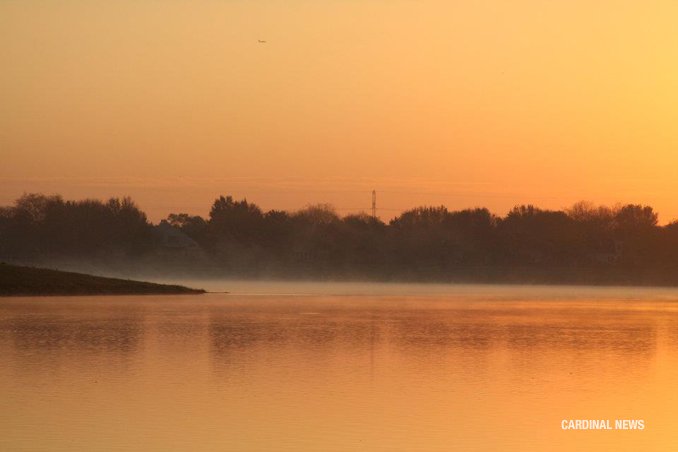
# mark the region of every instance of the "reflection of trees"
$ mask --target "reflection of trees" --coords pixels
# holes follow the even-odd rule
[[[556,327],[541,325],[532,325],[509,329],[508,338],[508,344],[512,347],[520,347],[527,343],[532,347],[547,347],[560,348],[573,351],[580,350],[584,351],[595,350],[621,354],[633,354],[650,355],[654,354],[656,345],[656,329],[651,326],[641,326],[587,324],[580,326],[568,326]]]
[[[196,322],[194,318],[178,319],[170,319],[160,318],[158,325],[158,331],[162,340],[175,340],[186,340],[198,336],[203,333],[205,327],[201,319],[200,321]]]
[[[650,324],[632,325],[621,319],[607,321],[601,318],[588,318],[578,314],[560,319],[556,313],[548,317],[542,317],[539,322],[530,323],[528,315],[524,320],[511,314],[509,310],[470,314],[466,312],[454,310],[441,310],[408,315],[385,328],[387,340],[412,352],[439,349],[452,348],[484,350],[494,347],[507,347],[511,349],[531,349],[536,351],[546,349],[557,349],[565,351],[588,350],[599,350],[622,354],[626,353],[650,355],[654,353],[657,339],[656,328]]]
[[[219,352],[227,352],[230,350],[235,350],[254,347],[264,344],[277,344],[281,345],[285,343],[289,340],[289,331],[290,325],[277,321],[259,321],[243,316],[215,316],[210,320],[209,333],[211,343],[215,350]]]
[[[169,356],[181,355],[188,356],[194,356],[200,353],[203,345],[207,339],[206,336],[207,330],[206,319],[199,315],[195,318],[195,312],[191,312],[186,315],[175,315],[159,316],[155,318],[157,329],[157,345],[158,353]]]
[[[345,315],[335,313],[330,317],[323,315],[310,315],[300,314],[286,317],[280,320],[263,320],[260,315],[214,316],[210,319],[209,334],[213,351],[218,354],[226,354],[246,349],[253,349],[261,347],[276,348],[288,346],[302,350],[326,353],[336,346],[347,347],[354,349],[368,348],[381,337],[379,321],[351,314]]]
[[[16,349],[25,351],[70,350],[126,354],[135,351],[141,342],[144,331],[143,324],[138,317],[85,318],[75,319],[65,316],[57,316],[53,315],[48,317],[36,316],[17,317],[8,321],[9,329]]]
[[[668,344],[670,348],[674,350],[678,350],[678,324],[671,322],[667,322],[664,328],[666,335],[666,339]]]
[[[526,349],[601,350],[623,353],[653,353],[656,342],[656,329],[650,325],[629,325],[622,321],[618,322],[573,315],[567,316],[561,321],[555,314],[532,324],[529,320],[509,316],[505,309],[499,317],[496,312],[470,314],[456,310],[424,311],[418,313],[410,312],[398,317],[387,311],[366,314],[352,311],[340,311],[327,315],[307,316],[301,315],[273,321],[247,316],[212,317],[210,327],[211,344],[216,350],[239,349],[263,346],[273,347],[287,345],[304,349],[328,350],[334,346],[356,348],[370,347],[376,342],[386,342],[397,345],[404,351],[413,352],[417,350],[453,348],[484,350],[494,347],[522,348]]]
[[[391,331],[393,335],[393,341],[400,346],[413,349],[454,348],[486,349],[490,346],[496,334],[496,329],[491,325],[486,325],[470,323],[461,323],[448,313],[443,312],[430,313],[424,316],[420,315],[394,324]],[[449,317],[442,320],[441,317]]]

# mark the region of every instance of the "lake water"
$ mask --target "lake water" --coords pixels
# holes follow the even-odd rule
[[[193,283],[234,293],[197,296],[143,297],[14,298],[0,300],[0,451],[377,451],[528,450],[674,450],[678,445],[678,291],[661,289],[590,289],[553,287],[279,284],[235,283]],[[568,419],[620,419],[643,419],[645,430],[562,430],[560,421]]]

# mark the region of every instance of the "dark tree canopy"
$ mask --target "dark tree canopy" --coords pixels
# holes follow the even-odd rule
[[[185,213],[170,213],[165,222],[201,246],[201,268],[221,268],[236,272],[309,272],[370,277],[409,275],[414,278],[441,277],[468,272],[487,275],[513,268],[556,269],[643,269],[651,271],[678,269],[678,221],[659,227],[657,213],[649,206],[631,204],[609,207],[580,202],[564,210],[549,210],[530,205],[518,205],[501,218],[484,207],[452,211],[444,206],[421,206],[403,212],[387,223],[363,212],[342,216],[329,204],[309,205],[295,212],[276,210],[264,211],[257,204],[220,195],[214,202],[207,218]],[[51,257],[106,258],[113,256],[129,258],[151,258],[158,253],[158,244],[153,239],[153,226],[130,198],[70,201],[57,195],[25,194],[8,207],[0,207],[0,258],[26,260]],[[163,253],[163,264],[170,265],[171,257]]]
[[[111,254],[133,256],[142,254],[150,248],[150,226],[145,215],[130,198],[111,198],[106,203],[98,200],[64,201],[59,195],[47,196],[36,194],[27,194],[18,199],[12,207],[4,208],[0,228],[3,251],[8,256],[33,256],[37,255],[58,256],[68,255],[84,257]]]

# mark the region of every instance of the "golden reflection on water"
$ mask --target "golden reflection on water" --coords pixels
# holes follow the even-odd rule
[[[542,450],[671,450],[678,446],[674,389],[678,376],[678,297],[654,300],[650,291],[634,300],[517,298],[466,294],[414,296],[238,296],[219,294],[186,297],[7,299],[0,302],[0,450],[96,450],[357,451]],[[644,419],[645,430],[561,430],[562,419]]]

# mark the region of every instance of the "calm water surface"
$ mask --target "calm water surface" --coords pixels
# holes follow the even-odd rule
[[[221,283],[237,293],[166,297],[0,298],[0,451],[95,451],[411,451],[500,450],[675,450],[678,445],[678,291],[649,289],[516,288],[497,286],[386,286]],[[646,428],[641,431],[563,431],[560,422],[565,419],[644,419]]]

